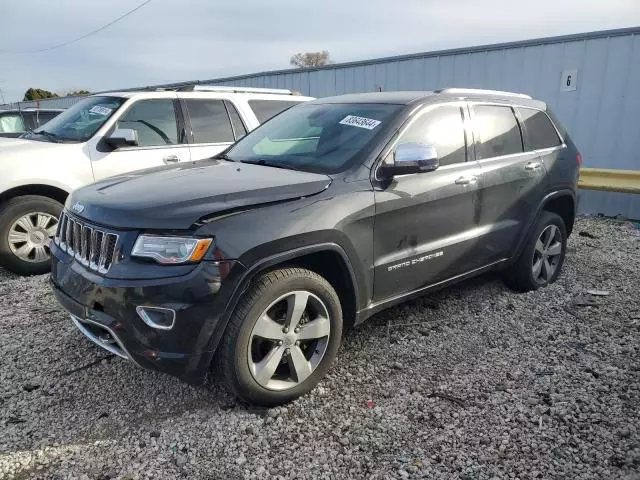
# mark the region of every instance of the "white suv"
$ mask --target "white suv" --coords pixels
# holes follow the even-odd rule
[[[43,126],[17,139],[0,138],[0,265],[20,274],[36,274],[48,272],[50,262],[49,241],[55,233],[60,212],[68,194],[74,189],[101,179],[130,171],[168,164],[205,159],[217,154],[264,121],[292,106],[312,99],[294,94],[288,90],[198,86],[188,90],[118,92],[88,96]]]

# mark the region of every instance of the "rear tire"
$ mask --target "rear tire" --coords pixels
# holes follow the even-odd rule
[[[522,251],[514,264],[509,267],[505,273],[504,280],[507,286],[516,291],[525,292],[544,287],[556,281],[561,271],[565,259],[567,236],[566,227],[562,218],[553,212],[543,211],[539,217],[534,228],[529,235]]]
[[[50,269],[51,258],[48,243],[55,234],[58,220],[63,207],[59,202],[47,197],[36,195],[27,195],[10,199],[0,207],[0,265],[20,275],[33,275],[47,273]]]
[[[269,406],[284,404],[310,391],[325,375],[335,358],[341,342],[343,320],[339,297],[326,279],[311,271],[300,268],[282,268],[262,275],[253,281],[249,289],[241,299],[231,317],[216,357],[216,367],[230,389],[239,398],[251,404]]]

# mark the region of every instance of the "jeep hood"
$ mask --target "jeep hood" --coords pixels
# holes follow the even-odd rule
[[[295,199],[316,194],[327,188],[332,180],[326,175],[294,171],[264,166],[210,159],[176,166],[166,166],[134,172],[102,181],[74,191],[67,202],[67,206],[73,213],[96,223],[120,229],[188,229],[199,220],[234,209],[250,207],[268,203]]]

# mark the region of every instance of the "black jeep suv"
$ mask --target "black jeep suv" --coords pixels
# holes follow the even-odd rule
[[[518,290],[533,290],[555,281],[560,272],[576,208],[576,187],[581,157],[566,132],[543,103],[525,95],[479,90],[447,89],[434,92],[397,92],[348,95],[307,102],[280,114],[213,159],[147,170],[109,179],[75,191],[69,198],[51,249],[53,254],[51,282],[59,302],[70,312],[73,323],[96,344],[139,365],[176,375],[190,382],[203,381],[212,367],[220,372],[233,392],[248,402],[266,405],[281,404],[309,391],[325,375],[338,350],[343,328],[359,323],[384,308],[488,270],[502,269],[509,285]]]

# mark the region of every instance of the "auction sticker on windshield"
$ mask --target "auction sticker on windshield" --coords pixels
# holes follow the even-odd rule
[[[88,112],[106,116],[112,113],[112,109],[98,105],[94,105]]]
[[[345,125],[353,126],[366,129],[371,130],[378,126],[382,122],[377,120],[353,115],[349,115],[342,120],[338,123]]]

